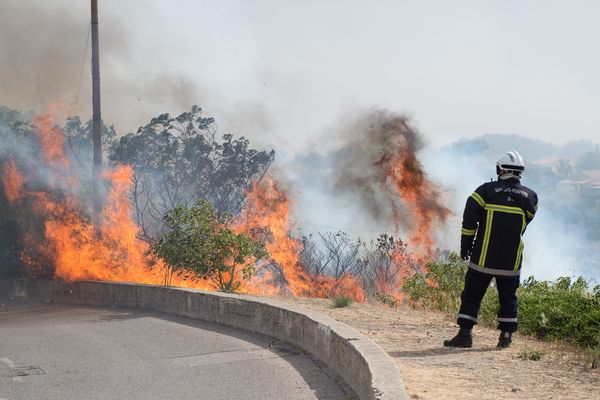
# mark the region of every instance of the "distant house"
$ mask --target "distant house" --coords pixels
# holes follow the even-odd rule
[[[554,187],[560,180],[570,178],[574,169],[571,161],[563,157],[557,156],[550,156],[530,162],[526,165],[526,179],[534,185],[537,185],[541,187]]]
[[[575,188],[581,195],[586,197],[600,200],[600,169],[596,169],[594,170],[583,170],[578,172],[568,179],[560,181],[559,184]]]
[[[551,171],[556,174],[565,173],[573,169],[573,163],[568,159],[564,157],[560,156],[549,156],[534,161],[530,163],[530,167],[546,169]]]

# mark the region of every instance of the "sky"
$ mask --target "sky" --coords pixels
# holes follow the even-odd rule
[[[594,111],[600,100],[600,48],[598,44],[600,3],[593,1],[529,1],[318,0],[222,0],[216,1],[100,0],[100,30],[103,118],[123,133],[137,128],[162,112],[179,113],[198,103],[208,115],[215,115],[221,130],[248,137],[259,146],[272,147],[284,155],[314,149],[318,151],[336,147],[336,126],[353,115],[375,107],[408,114],[430,144],[439,145],[488,133],[515,133],[560,144],[575,138],[596,140],[600,127]],[[0,38],[0,104],[24,110],[43,110],[47,103],[59,100],[81,115],[90,115],[89,38],[89,1],[57,0],[42,2],[30,0],[0,0],[2,34]]]

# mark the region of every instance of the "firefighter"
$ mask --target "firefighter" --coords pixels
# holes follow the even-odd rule
[[[498,161],[496,167],[498,179],[479,186],[467,200],[463,216],[460,254],[462,259],[469,260],[457,323],[460,329],[457,335],[451,339],[444,341],[444,346],[472,348],[472,328],[476,323],[482,299],[492,279],[495,278],[499,296],[500,307],[497,318],[497,328],[501,331],[497,347],[508,348],[512,340],[512,335],[517,329],[517,315],[518,305],[516,291],[519,286],[523,249],[522,237],[528,224],[532,221],[536,212],[538,200],[535,192],[519,183],[524,169],[524,160],[517,151],[512,150],[505,153]]]

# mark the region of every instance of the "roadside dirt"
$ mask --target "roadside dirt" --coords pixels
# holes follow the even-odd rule
[[[513,338],[513,344],[510,349],[496,350],[498,331],[477,325],[474,330],[474,347],[470,349],[449,349],[442,346],[443,339],[453,337],[457,330],[454,321],[441,313],[411,309],[407,307],[392,309],[380,305],[354,304],[345,308],[333,308],[330,301],[319,299],[277,298],[279,300],[308,308],[350,325],[373,340],[391,355],[399,365],[409,395],[414,399],[434,400],[445,399],[558,399],[581,400],[600,399],[600,369],[590,370],[580,352],[567,346],[538,341],[532,338],[516,334]],[[543,351],[542,360],[534,361],[520,357],[523,351]]]

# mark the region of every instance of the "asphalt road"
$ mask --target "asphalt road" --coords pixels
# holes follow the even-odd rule
[[[0,400],[103,399],[151,400],[180,399],[227,400],[231,399],[256,400],[354,399],[349,390],[332,371],[297,349],[261,335],[251,334],[220,326],[167,315],[126,310],[89,308],[73,306],[40,304],[0,298]]]

